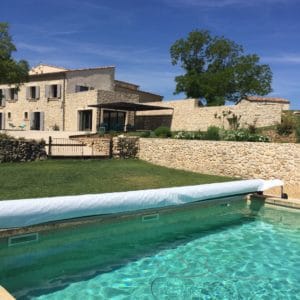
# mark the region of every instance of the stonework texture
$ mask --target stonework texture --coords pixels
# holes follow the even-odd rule
[[[20,140],[10,139],[0,139],[0,163],[5,162],[24,162],[44,159],[46,158],[45,143],[41,142]]]
[[[137,158],[139,149],[139,138],[137,137],[122,137],[118,136],[120,137],[114,137],[112,140],[112,156],[115,158],[121,158],[125,159],[132,158]]]
[[[157,124],[160,115],[162,125],[166,124],[166,115],[172,118],[170,127],[172,131],[178,131],[182,130],[189,131],[195,131],[199,130],[204,131],[210,126],[216,126],[221,128],[230,129],[230,124],[228,120],[235,115],[239,118],[240,127],[247,127],[250,125],[254,125],[257,127],[261,127],[273,125],[277,123],[280,123],[282,110],[288,109],[288,104],[261,102],[252,102],[245,100],[240,101],[237,105],[212,107],[198,106],[198,99],[184,99],[186,100],[166,101],[158,103],[157,102],[147,103],[150,105],[158,105],[164,107],[171,108],[167,110],[137,112],[137,122],[144,124],[151,123],[151,116]],[[149,130],[154,128],[145,128]]]
[[[42,83],[37,81],[28,83],[21,85],[18,94],[18,100],[6,100],[5,106],[0,109],[0,113],[1,112],[5,114],[5,129],[18,129],[21,125],[25,124],[24,130],[30,130],[30,113],[35,112],[44,112],[44,130],[52,130],[53,126],[57,125],[61,129],[63,125],[62,122],[62,104],[61,97],[59,98],[48,99],[45,94],[45,89],[46,85],[52,85],[56,84],[61,86],[62,90],[64,85],[62,80],[49,80]],[[34,99],[30,100],[26,99],[26,88],[31,86],[39,86],[40,90],[40,96],[38,99]],[[4,85],[0,86],[0,90],[8,87]],[[25,117],[25,112],[29,113],[26,119]],[[7,117],[10,112],[11,118]]]
[[[161,101],[162,97],[151,93],[144,92],[139,90],[137,85],[116,81],[114,77],[115,73],[115,67],[107,67],[76,70],[68,70],[56,67],[44,65],[40,65],[30,71],[29,82],[20,85],[16,100],[8,100],[10,97],[4,97],[0,102],[0,129],[11,130],[21,129],[25,131],[31,130],[30,123],[34,123],[39,117],[34,118],[32,113],[38,112],[42,115],[39,128],[35,127],[34,129],[42,131],[50,131],[54,130],[67,131],[79,131],[79,111],[86,110],[92,110],[92,128],[88,130],[96,133],[98,125],[100,125],[103,117],[102,111],[98,108],[89,106],[103,103],[124,102],[137,103],[151,101]],[[39,96],[35,99],[28,99],[28,87],[37,87]],[[51,87],[51,93],[49,91],[49,85],[58,85],[58,95],[54,98],[49,98],[50,94],[56,94]],[[127,124],[133,125],[134,121],[134,112],[127,112]],[[0,85],[1,92],[7,93],[9,88],[15,88],[15,85],[4,85]]]
[[[102,156],[106,157],[110,157],[111,155],[111,140],[110,138],[98,137],[82,137],[78,136],[80,137],[76,137],[70,138],[76,140],[77,140],[83,143],[92,149],[91,155]]]
[[[286,144],[264,143],[240,142],[212,141],[202,141],[186,140],[141,138],[140,143],[139,158],[146,161],[163,166],[214,175],[219,175],[249,179],[253,178],[272,179],[276,178],[284,180],[285,184],[285,191],[292,197],[300,197],[300,144]]]

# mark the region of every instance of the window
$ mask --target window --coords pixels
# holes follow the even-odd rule
[[[30,130],[44,130],[44,112],[33,112],[31,113],[30,114]]]
[[[0,106],[5,106],[5,94],[3,89],[0,89]]]
[[[8,112],[7,116],[10,121],[11,118],[11,112]]]
[[[77,85],[76,84],[75,89],[76,94],[77,92],[81,92],[88,91],[90,89],[92,89],[87,86]]]
[[[57,84],[52,84],[54,85],[47,85],[45,86],[45,90],[46,98],[50,99],[53,98],[60,98],[61,96],[61,85]]]
[[[17,100],[18,98],[18,92],[17,88],[11,88],[7,89],[7,91],[6,96],[7,100]]]
[[[4,113],[0,113],[0,130],[5,129],[5,114]]]
[[[28,120],[28,112],[24,112],[24,119],[27,120]]]
[[[31,86],[26,88],[26,99],[30,100],[34,100],[39,99],[40,95],[40,90],[38,86]]]
[[[79,130],[82,131],[91,131],[92,129],[92,110],[81,110],[83,111],[79,111]]]
[[[114,111],[104,110],[103,115],[103,124],[106,129],[106,130],[123,131],[125,126],[126,114],[126,112],[120,111]]]

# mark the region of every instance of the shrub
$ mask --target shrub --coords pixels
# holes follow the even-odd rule
[[[129,138],[123,137],[118,139],[118,148],[119,152],[118,156],[121,158],[127,159],[130,158],[136,158],[138,153],[138,138]]]
[[[206,133],[199,131],[195,131],[191,132],[179,131],[181,132],[177,132],[174,136],[175,139],[181,139],[198,140],[202,140],[206,139]]]
[[[53,131],[59,131],[60,129],[60,127],[56,124],[54,124],[53,128],[52,126]]]
[[[158,128],[154,130],[155,135],[158,137],[164,137],[162,138],[170,137],[172,136],[171,132],[169,128],[164,126],[162,126],[158,127]]]
[[[252,134],[247,130],[228,130],[223,132],[222,139],[226,140],[227,141],[242,141],[261,142],[268,142],[271,140],[266,136],[265,136],[257,134]]]
[[[8,139],[12,139],[14,138],[10,136],[5,133],[0,133],[0,140],[5,139],[5,140]]]
[[[287,114],[283,114],[282,117],[281,123],[277,124],[276,129],[277,133],[282,136],[287,136],[291,134],[295,128],[296,127],[295,120],[293,116],[293,115],[286,113]]]
[[[151,133],[151,131],[144,131],[140,133],[140,137],[141,137],[145,138],[150,137]]]
[[[205,139],[210,140],[220,140],[220,131],[219,127],[214,126],[210,126],[210,128],[209,126],[205,135]]]
[[[257,128],[255,124],[249,124],[248,126],[248,130],[250,134],[256,134],[257,132]]]
[[[300,124],[298,124],[295,131],[296,135],[296,139],[297,143],[300,143]]]

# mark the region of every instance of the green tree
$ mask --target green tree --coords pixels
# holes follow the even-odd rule
[[[186,74],[175,77],[176,87],[175,94],[184,92],[187,97],[198,98],[206,101],[207,105],[224,105],[226,101],[236,101],[248,95],[265,95],[271,92],[272,73],[270,67],[264,64],[259,64],[259,58],[256,54],[250,55],[244,55],[243,47],[224,37],[212,37],[209,31],[201,30],[196,30],[189,33],[187,38],[178,40],[170,47],[170,53],[173,65],[180,65],[184,70]]]
[[[12,57],[12,53],[17,50],[12,41],[12,39],[9,33],[9,25],[6,23],[0,22],[0,84],[19,84],[27,80],[29,67],[28,63],[24,60],[17,61]]]

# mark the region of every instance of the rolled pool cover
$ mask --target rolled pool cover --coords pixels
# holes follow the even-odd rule
[[[277,179],[271,180],[254,179],[252,180],[246,180],[190,186],[133,191],[109,193],[52,197],[28,199],[16,200],[8,200],[0,201],[0,229],[4,229],[30,226],[47,222],[90,216],[135,211],[146,209],[180,205],[200,201],[238,195],[244,195],[256,192],[261,192],[273,187],[283,186],[283,182]]]

